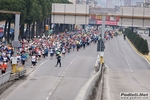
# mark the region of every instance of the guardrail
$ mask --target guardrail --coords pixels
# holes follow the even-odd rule
[[[97,57],[96,63],[98,64],[97,67],[99,66],[99,71],[92,77],[91,77],[81,89],[78,94],[76,98],[74,99],[77,100],[93,100],[93,98],[91,96],[93,95],[93,91],[95,88],[96,83],[97,83],[102,75],[102,66],[100,66],[100,64],[98,62],[99,58],[98,60],[99,57]]]
[[[0,85],[1,85],[9,81],[10,77],[10,73],[12,72],[8,71],[10,72],[6,72],[6,73],[1,75],[0,78]]]
[[[15,73],[10,75],[10,77],[9,81],[12,81],[20,78],[21,77],[25,76],[26,72],[26,69],[25,69],[21,68],[23,69],[17,70],[19,71]]]

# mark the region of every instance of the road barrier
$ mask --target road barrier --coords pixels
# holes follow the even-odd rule
[[[12,81],[16,79],[19,79],[19,73],[13,73],[15,74],[11,74],[10,77],[9,81]]]
[[[100,58],[98,54],[94,67],[94,72],[98,72],[100,68]]]
[[[97,86],[99,82],[102,77],[103,66],[102,66],[98,63],[99,61],[98,62],[99,58],[98,56],[95,64],[98,64],[95,66],[93,66],[98,68],[99,66],[99,71],[92,77],[91,77],[81,89],[78,94],[76,98],[74,99],[77,100],[95,100],[92,98],[96,98],[96,93],[95,93],[98,87]]]
[[[22,69],[20,70],[15,73],[10,75],[10,77],[9,81],[11,81],[21,78],[19,77],[25,76],[26,73],[26,69]]]
[[[1,75],[0,78],[0,85],[1,85],[9,81],[10,77],[10,73],[12,72],[8,71],[10,72],[6,72],[6,73]]]

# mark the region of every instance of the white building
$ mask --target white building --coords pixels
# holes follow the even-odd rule
[[[76,4],[76,0],[68,0],[68,1],[74,3],[72,4]]]

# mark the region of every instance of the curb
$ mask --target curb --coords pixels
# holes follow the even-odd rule
[[[10,81],[8,82],[7,82],[4,84],[0,86],[0,95],[7,89],[11,86],[13,85],[14,81]]]
[[[135,52],[144,58],[149,62],[150,62],[150,52],[148,55],[144,55],[138,51],[135,47],[130,41],[127,37],[127,40],[130,45],[134,50]]]

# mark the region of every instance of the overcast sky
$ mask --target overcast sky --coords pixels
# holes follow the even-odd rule
[[[123,4],[124,2],[124,0],[112,0],[113,6],[116,5],[120,5],[120,3]],[[102,7],[106,7],[106,0],[96,0],[98,1],[98,5],[100,5]],[[135,4],[137,2],[143,2],[145,0],[131,0],[132,4]]]

